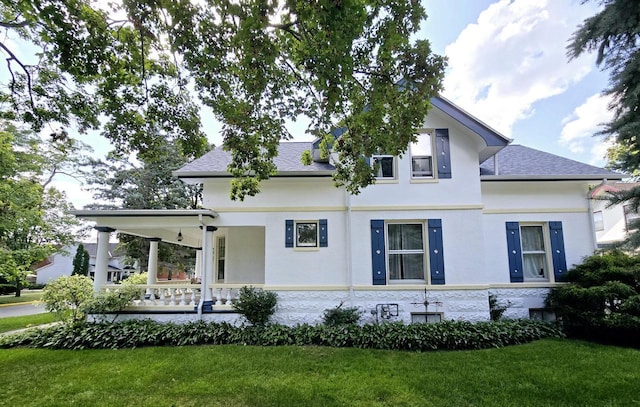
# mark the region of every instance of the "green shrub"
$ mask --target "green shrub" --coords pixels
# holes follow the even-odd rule
[[[26,288],[30,290],[38,290],[43,289],[46,285],[47,284],[42,284],[30,283],[28,284],[27,284]]]
[[[105,323],[110,314],[112,318],[111,322],[114,322],[120,312],[126,309],[133,301],[139,297],[139,293],[138,288],[130,284],[126,284],[117,289],[104,292],[95,297],[84,305],[83,312],[86,314],[91,314],[98,320],[99,320]]]
[[[62,276],[48,283],[44,289],[41,300],[45,303],[45,307],[47,311],[56,313],[59,319],[66,322],[79,323],[85,319],[84,309],[93,298],[93,282],[88,276],[73,275],[71,276]]]
[[[502,317],[507,308],[510,306],[510,301],[505,304],[499,302],[496,294],[490,294],[488,298],[490,311],[490,319],[493,321],[499,321]]]
[[[133,320],[116,323],[89,323],[81,325],[63,325],[40,329],[35,329],[22,333],[0,337],[0,348],[23,346],[40,348],[69,349],[127,348],[149,346],[219,345],[225,344],[267,346],[278,346],[287,345],[345,347],[413,351],[484,349],[526,343],[538,339],[563,337],[563,333],[556,324],[530,320],[512,320],[474,323],[462,321],[446,321],[436,324],[410,324],[394,323],[367,325],[347,325],[332,327],[323,325],[313,326],[305,324],[292,327],[277,324],[266,326],[234,326],[228,323],[206,323],[202,321],[184,324],[160,323],[148,320]]]
[[[14,284],[0,284],[0,295],[5,295],[12,294],[16,292],[16,285]]]
[[[323,316],[323,321],[324,325],[333,327],[337,326],[346,325],[357,324],[361,317],[363,312],[356,307],[347,307],[343,308],[343,301],[339,305],[333,308],[325,310]]]
[[[238,299],[232,303],[233,309],[242,315],[251,324],[255,326],[265,326],[269,321],[270,317],[274,314],[277,303],[277,294],[274,292],[266,291],[250,286],[243,286],[240,290]]]
[[[122,284],[137,285],[142,285],[147,284],[147,272],[142,272],[144,273],[135,273],[130,275],[125,279],[121,281]]]
[[[566,273],[569,284],[553,288],[546,299],[546,307],[555,309],[557,315],[561,317],[568,335],[584,339],[608,343],[629,344],[629,336],[640,331],[640,280],[640,257],[628,255],[618,251],[587,257],[583,263]],[[636,346],[640,346],[640,340],[636,339]]]

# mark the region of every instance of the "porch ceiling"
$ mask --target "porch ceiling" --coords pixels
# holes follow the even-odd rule
[[[201,226],[213,225],[213,220],[219,216],[216,212],[204,209],[184,210],[148,210],[78,210],[70,212],[75,216],[95,223],[95,227],[107,227],[115,230],[116,232],[148,238],[159,238],[163,241],[175,244],[197,248],[202,246],[202,233]],[[183,241],[177,241],[178,233],[182,233]]]

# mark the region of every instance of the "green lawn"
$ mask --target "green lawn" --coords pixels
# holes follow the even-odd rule
[[[21,290],[21,297],[15,297],[15,294],[8,295],[4,295],[0,296],[0,304],[6,304],[28,302],[41,300],[40,299],[42,295],[42,290],[36,290],[32,291],[28,290]]]
[[[32,326],[45,324],[53,322],[57,320],[55,315],[51,313],[42,313],[33,315],[12,317],[0,318],[0,333],[6,332],[19,329],[26,328]]]
[[[567,340],[544,340],[525,345],[490,350],[422,353],[315,347],[267,347],[215,346],[74,351],[31,349],[10,349],[0,351],[0,374],[1,404],[19,406],[126,406],[395,406],[628,406],[640,404],[640,351]]]

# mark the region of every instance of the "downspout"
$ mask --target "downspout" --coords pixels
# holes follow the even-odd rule
[[[347,209],[346,216],[346,229],[347,251],[346,255],[347,267],[348,278],[349,294],[349,299],[352,307],[354,305],[355,297],[353,281],[354,281],[352,262],[352,237],[351,226],[352,216],[351,196],[349,192],[345,189]]]

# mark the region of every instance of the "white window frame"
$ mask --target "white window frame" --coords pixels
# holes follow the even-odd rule
[[[553,276],[552,267],[552,260],[550,257],[550,247],[551,247],[549,235],[549,228],[547,223],[520,223],[519,225],[521,252],[523,270],[522,270],[524,282],[547,282],[552,281]],[[542,239],[544,247],[542,251],[525,251],[523,245],[523,235],[522,227],[540,227],[542,234]],[[535,278],[528,277],[524,271],[525,265],[525,256],[530,254],[535,255],[544,254],[545,265],[543,277]]]
[[[215,255],[216,260],[215,262],[216,268],[215,273],[216,271],[216,281],[224,283],[226,280],[226,255],[227,251],[226,236],[224,235],[216,236]],[[220,243],[222,240],[224,243],[224,252],[221,256]],[[221,260],[223,265],[222,274],[222,280],[220,277],[220,264]]]
[[[398,177],[396,176],[397,172],[396,157],[392,155],[383,154],[379,154],[371,156],[371,165],[374,169],[378,160],[383,159],[392,159],[392,176],[384,176],[382,172],[382,165],[379,165],[377,175],[374,177],[378,180],[394,180]]]
[[[418,141],[409,145],[410,165],[410,170],[411,178],[414,179],[423,180],[436,179],[436,171],[437,165],[436,160],[434,134],[436,133],[431,129],[421,129],[416,134]],[[414,171],[414,158],[421,159],[427,158],[430,160],[431,168],[431,174],[416,174]],[[419,143],[419,138],[429,136],[430,155],[418,154],[414,154],[413,148]]]
[[[429,324],[438,323],[443,320],[444,312],[411,312],[411,323],[425,323]]]
[[[594,227],[596,231],[603,231],[604,229],[604,225],[603,212],[601,211],[595,211],[593,214]]]
[[[424,220],[395,220],[393,221],[385,222],[385,239],[387,248],[386,253],[387,280],[389,284],[429,284],[429,275],[428,271],[429,267],[429,259],[427,247],[427,229]],[[391,279],[391,266],[390,259],[392,254],[423,254],[423,279]],[[422,250],[392,250],[389,237],[389,225],[420,225],[422,230]]]
[[[632,205],[626,204],[628,205],[623,205],[623,210],[625,222],[625,229],[628,233],[630,230],[630,223],[639,218],[640,218],[640,214],[637,213],[632,210]]]
[[[295,248],[304,249],[315,249],[319,248],[319,220],[301,220],[299,221],[294,221],[294,232]],[[315,242],[309,243],[300,242],[299,235],[299,231],[298,226],[305,224],[315,225],[316,230],[315,237]]]

